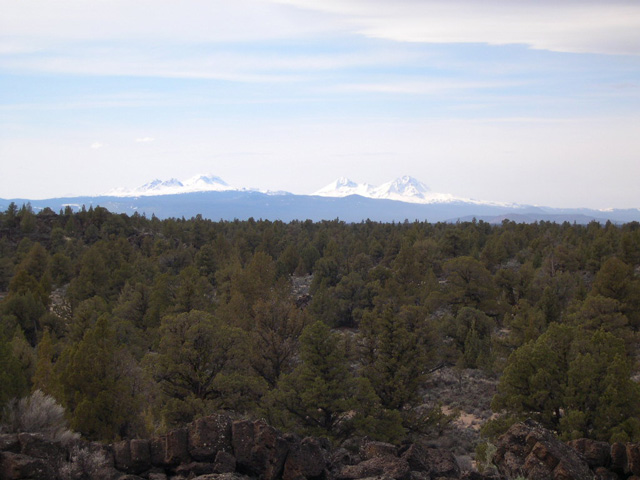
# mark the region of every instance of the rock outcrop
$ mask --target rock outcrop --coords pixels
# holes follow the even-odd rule
[[[109,445],[73,440],[66,443],[50,440],[39,434],[0,434],[0,479],[5,480],[192,480],[354,480],[365,479],[392,480],[503,480],[520,476],[533,480],[620,480],[640,477],[640,444],[610,444],[584,439],[576,440],[566,444],[533,421],[515,424],[498,441],[496,454],[493,460],[497,470],[492,473],[462,472],[453,454],[446,450],[411,444],[399,447],[386,443],[363,439],[348,442],[340,448],[330,450],[327,440],[282,433],[263,421],[233,421],[225,415],[214,415],[199,419],[186,427],[174,430],[154,439],[131,439]]]

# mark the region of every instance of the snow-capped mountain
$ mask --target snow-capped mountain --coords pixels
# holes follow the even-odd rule
[[[218,191],[239,190],[230,186],[223,180],[220,177],[208,174],[197,175],[186,180],[180,181],[174,178],[164,181],[157,179],[133,189],[118,188],[111,191],[106,194],[108,196],[127,197],[150,196],[187,193],[210,191]]]
[[[395,222],[410,220],[437,222],[482,220],[491,223],[500,223],[506,220],[521,222],[550,221],[586,224],[594,220],[603,223],[610,220],[616,223],[640,221],[640,208],[611,210],[567,209],[472,200],[433,192],[424,184],[414,178],[406,176],[376,187],[341,178],[311,195],[303,195],[233,187],[215,175],[197,175],[184,181],[174,179],[153,181],[134,189],[117,189],[105,195],[90,197],[66,197],[42,200],[24,199],[0,199],[0,211],[5,210],[11,202],[17,204],[29,202],[35,210],[49,208],[55,211],[70,207],[77,209],[99,205],[113,212],[155,215],[159,218],[201,216],[217,221],[254,218],[286,221],[301,220],[319,221],[339,218],[348,222],[360,222],[366,219],[383,222]]]
[[[450,194],[433,192],[423,183],[410,176],[404,176],[376,187],[368,184],[360,184],[342,177],[317,191],[312,195],[331,197],[343,197],[351,195],[358,195],[369,198],[394,200],[403,202],[424,204],[461,202],[475,204],[480,204],[508,206],[500,203],[480,201],[461,197],[456,197]]]
[[[366,197],[371,197],[372,191],[374,187],[366,183],[362,184],[357,183],[345,177],[341,177],[312,194],[312,195],[332,197],[342,197],[352,195],[358,195]]]

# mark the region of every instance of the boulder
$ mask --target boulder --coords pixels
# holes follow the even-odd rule
[[[283,480],[299,480],[319,478],[324,475],[327,465],[327,455],[319,440],[313,437],[306,437],[299,442],[295,442],[290,448],[284,467]]]
[[[611,470],[619,474],[623,474],[628,471],[627,454],[627,449],[625,444],[617,442],[611,445],[610,451],[611,465]]]
[[[130,441],[130,457],[133,469],[135,473],[141,473],[151,468],[150,453],[150,448],[149,441],[144,439],[134,439]]]
[[[50,462],[45,459],[37,458],[22,454],[18,454],[10,452],[2,452],[0,455],[0,478],[4,480],[19,480],[23,479],[36,480],[50,480],[56,477]]]
[[[597,480],[620,480],[620,477],[615,473],[611,471],[604,467],[597,467],[594,471]]]
[[[159,473],[153,472],[155,473],[149,473],[148,478],[148,480],[167,480],[167,475],[164,473]]]
[[[365,443],[361,446],[360,451],[361,457],[366,460],[378,457],[393,456],[397,456],[397,447],[391,444],[383,442],[373,441]]]
[[[344,467],[337,473],[336,478],[339,480],[348,480],[363,479],[371,477],[383,477],[396,480],[411,480],[411,470],[408,463],[403,459],[396,457],[387,456],[385,457],[378,457],[366,460],[356,465],[349,465]]]
[[[514,424],[497,442],[497,451],[494,457],[494,461],[500,473],[510,478],[516,477],[525,471],[528,480],[589,480],[595,478],[584,458],[570,446],[562,442],[554,435],[532,420],[527,420],[526,422]]]
[[[138,439],[126,440],[113,444],[113,448],[116,468],[121,471],[129,473],[141,473],[151,469],[151,464],[150,445],[148,440]]]
[[[0,434],[0,451],[8,451],[16,453],[19,453],[20,449],[20,444],[18,440],[18,434]]]
[[[118,470],[126,472],[132,471],[132,467],[130,447],[128,440],[124,440],[113,444],[113,449],[115,462],[115,466]]]
[[[189,452],[192,458],[198,461],[213,462],[216,456],[219,451],[231,452],[232,448],[231,439],[231,421],[229,417],[225,415],[218,414],[198,419],[189,425],[188,434],[188,438]]]
[[[41,434],[33,433],[18,433],[18,440],[20,444],[20,452],[24,455],[41,459],[50,460],[58,459],[62,457],[66,456],[66,449],[58,442],[48,439]]]
[[[632,443],[626,444],[627,469],[624,473],[630,473],[634,475],[640,475],[640,444]]]
[[[568,444],[583,456],[591,468],[606,467],[611,463],[611,447],[608,443],[584,438],[579,439],[568,442]]]
[[[403,453],[401,458],[408,463],[412,471],[428,473],[431,477],[436,478],[440,477],[445,478],[459,478],[461,473],[460,468],[452,452],[442,449],[432,448],[428,448],[418,444],[413,444]]]
[[[215,459],[214,466],[214,473],[222,474],[223,473],[234,473],[236,469],[236,460],[234,456],[224,450],[220,450],[217,454]]]
[[[177,465],[183,463],[188,463],[190,459],[188,448],[188,432],[186,428],[182,428],[171,431],[166,436],[165,443],[165,463],[169,465]]]
[[[282,475],[284,465],[288,451],[288,444],[281,434],[275,429],[262,420],[257,421],[237,421],[232,423],[232,444],[239,472],[254,476],[259,476],[263,480],[274,480]]]
[[[166,436],[161,436],[153,438],[149,442],[150,452],[150,456],[151,464],[154,466],[165,467],[166,447]]]
[[[241,474],[235,473],[225,473],[221,474],[209,474],[195,477],[193,480],[250,480],[250,477]]]
[[[194,462],[189,463],[178,466],[175,470],[175,474],[187,477],[200,476],[208,474],[216,473],[214,469],[214,465],[212,463]]]

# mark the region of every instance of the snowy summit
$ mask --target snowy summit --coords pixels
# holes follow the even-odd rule
[[[107,193],[107,196],[127,197],[148,196],[176,194],[209,191],[217,191],[238,190],[230,186],[223,180],[220,177],[209,174],[200,174],[183,181],[180,181],[174,178],[164,181],[157,179],[133,189],[118,188]]]
[[[465,199],[457,198],[449,194],[443,194],[431,192],[425,184],[410,176],[404,176],[376,187],[368,184],[359,184],[343,177],[340,178],[330,184],[315,192],[313,195],[332,197],[342,197],[350,195],[358,195],[369,198],[385,199],[413,203],[438,203],[458,201],[470,201]]]

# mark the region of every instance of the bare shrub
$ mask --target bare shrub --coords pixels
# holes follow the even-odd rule
[[[33,433],[39,433],[52,440],[68,443],[80,436],[68,430],[64,413],[64,408],[57,403],[54,398],[38,390],[32,394],[19,400],[14,398],[5,408],[2,425],[0,430],[9,433],[18,433],[22,432]]]
[[[87,479],[96,480],[103,478],[108,478],[110,467],[111,466],[106,454],[101,449],[90,448],[86,445],[76,445],[70,451],[69,456],[69,460],[60,466],[59,473],[61,480],[83,480]]]

